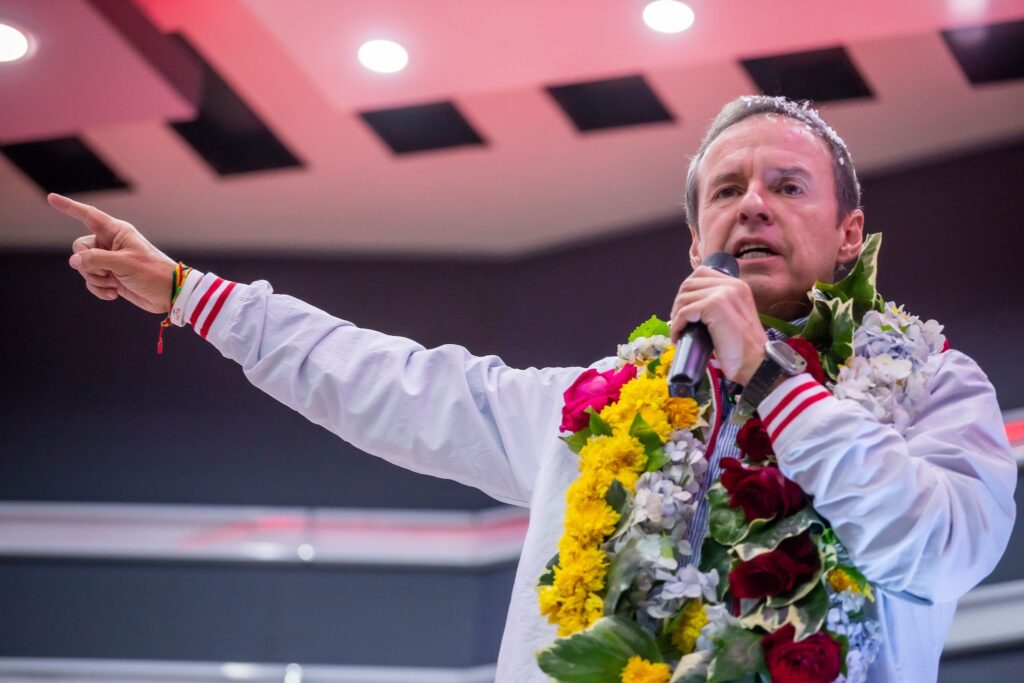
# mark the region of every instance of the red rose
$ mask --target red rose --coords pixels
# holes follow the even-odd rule
[[[827,382],[826,376],[820,361],[820,356],[815,346],[805,339],[797,337],[787,339],[786,343],[807,361],[807,367],[806,372],[810,373],[815,380],[822,384]]]
[[[617,372],[613,369],[600,373],[595,369],[589,369],[582,373],[564,393],[565,404],[562,411],[563,419],[560,427],[562,431],[575,432],[587,426],[590,416],[585,412],[589,407],[598,412],[610,403],[618,400],[622,386],[635,377],[638,371],[634,365],[628,364]]]
[[[798,642],[794,642],[795,628],[791,623],[761,638],[761,646],[773,683],[831,683],[839,676],[841,669],[841,645],[827,633],[821,632],[810,636]]]
[[[798,485],[784,477],[776,466],[755,467],[744,467],[736,458],[722,458],[721,463],[722,471],[721,482],[729,493],[729,505],[732,509],[741,506],[748,521],[759,519],[771,519],[777,516],[787,516],[797,511],[804,505],[805,495]]]
[[[736,597],[758,599],[768,596],[785,594],[800,584],[812,578],[820,565],[820,559],[816,545],[810,538],[809,531],[798,536],[789,538],[779,543],[776,549],[756,556],[749,560],[738,564],[728,575],[731,590]]]
[[[737,443],[744,455],[758,462],[762,461],[774,452],[770,438],[759,417],[754,416],[746,421],[740,429],[736,437]]]

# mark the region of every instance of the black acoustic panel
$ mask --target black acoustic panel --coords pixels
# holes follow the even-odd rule
[[[810,100],[818,103],[822,102],[874,97],[873,93],[851,60],[845,48],[839,47],[740,60],[742,65],[762,93],[769,95],[782,95],[795,100]]]
[[[1024,78],[1024,20],[962,28],[943,31],[942,35],[968,80],[973,84],[979,84]]]
[[[211,166],[216,173],[223,176],[279,169],[302,167],[302,162],[293,155],[242,99],[180,34],[173,34],[188,49],[202,66],[203,79],[197,117],[189,121],[173,122],[169,125]]]
[[[485,141],[461,114],[452,102],[446,101],[415,106],[362,112],[359,114],[396,155],[470,145],[486,145]]]
[[[9,144],[0,146],[1,152],[44,191],[66,194],[127,188],[131,187],[77,136]]]
[[[201,64],[188,49],[172,36],[163,33],[135,3],[122,0],[85,0],[99,13],[131,44],[140,55],[148,61],[181,96],[193,105],[198,105],[203,75]]]
[[[581,132],[651,123],[671,122],[675,119],[642,77],[638,75],[618,78],[546,87],[549,93]]]

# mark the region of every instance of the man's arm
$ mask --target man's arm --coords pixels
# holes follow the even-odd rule
[[[757,409],[771,434],[781,470],[812,496],[816,510],[828,520],[864,575],[885,590],[933,602],[955,601],[992,571],[1006,547],[1015,516],[1013,494],[1018,476],[992,386],[978,366],[965,355],[951,351],[930,358],[930,399],[903,434],[877,420],[856,402],[836,399],[805,374],[785,381]]]
[[[459,346],[445,346],[428,350],[412,341],[359,328],[293,298],[274,294],[265,281],[248,285],[228,283],[210,274],[193,273],[190,278],[201,278],[184,301],[174,302],[184,307],[184,319],[228,357],[238,361],[251,382],[275,398],[362,449],[407,468],[472,485],[505,502],[527,506],[546,443],[557,432],[561,392],[579,372],[579,368],[514,370],[495,357],[475,357]],[[92,207],[52,194],[50,204],[84,223],[93,234],[76,240],[70,265],[81,273],[93,295],[108,301],[122,297],[151,312],[166,313],[171,309],[170,275],[176,263],[145,240],[135,228]]]

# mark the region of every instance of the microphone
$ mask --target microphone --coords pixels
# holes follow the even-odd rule
[[[671,397],[694,397],[697,385],[704,374],[713,346],[710,335],[705,324],[699,321],[687,325],[682,331],[668,375],[668,390]],[[739,270],[737,259],[727,252],[714,252],[701,264],[724,274],[738,278]]]

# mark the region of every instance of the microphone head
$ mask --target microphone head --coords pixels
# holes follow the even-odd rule
[[[738,277],[739,273],[739,267],[737,259],[727,252],[722,251],[713,253],[703,260],[702,265],[709,267],[732,277]]]

